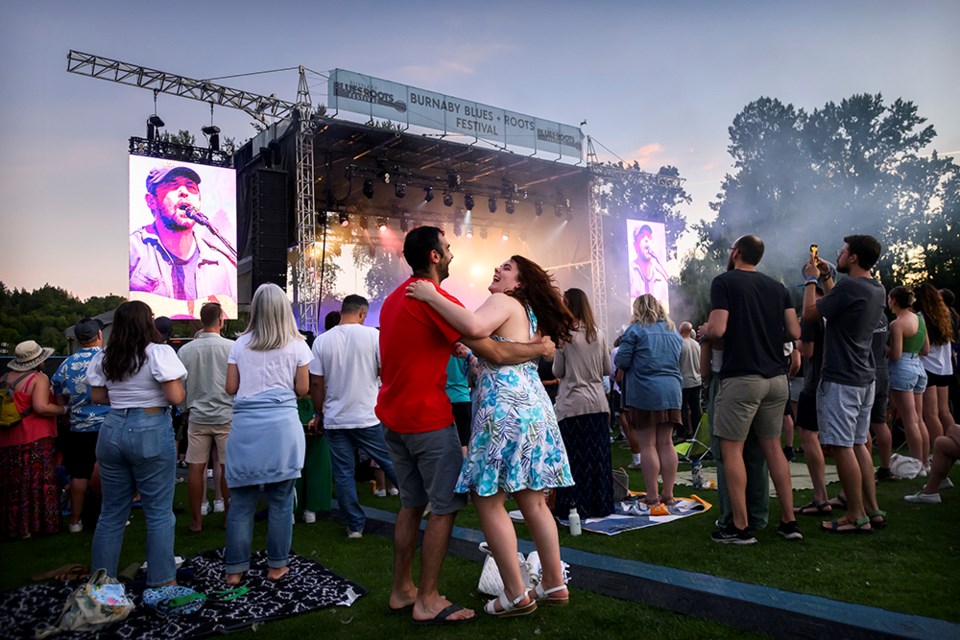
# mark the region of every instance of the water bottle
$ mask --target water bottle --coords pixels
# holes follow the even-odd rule
[[[700,489],[704,486],[701,461],[698,459],[693,461],[692,466],[692,481],[694,489]]]
[[[569,528],[571,536],[578,536],[582,533],[580,516],[579,515],[576,508],[571,508],[568,517]]]

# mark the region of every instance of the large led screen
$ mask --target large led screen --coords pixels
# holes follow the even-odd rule
[[[627,230],[631,301],[642,294],[651,294],[656,298],[669,310],[668,274],[665,268],[666,256],[665,225],[661,222],[655,222],[643,220],[627,220]]]
[[[201,306],[206,302],[219,302],[228,318],[237,318],[236,193],[236,172],[232,169],[132,155],[129,164],[129,283],[130,299],[143,301],[150,305],[155,315],[179,319],[199,318]]]

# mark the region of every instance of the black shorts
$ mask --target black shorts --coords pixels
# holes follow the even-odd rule
[[[96,461],[96,450],[99,432],[71,432],[66,435],[63,451],[65,468],[70,478],[87,479],[91,477]]]
[[[890,383],[889,378],[878,378],[876,381],[874,403],[871,412],[871,424],[876,423],[885,423],[887,420],[887,413],[889,401],[889,397]]]
[[[819,428],[817,414],[817,399],[815,394],[809,395],[801,391],[798,400],[798,404],[796,420],[796,426],[809,431],[818,432]]]
[[[458,402],[452,404],[453,413],[459,439],[462,446],[467,446],[469,442],[471,434],[472,416],[472,402]]]
[[[927,387],[949,387],[951,383],[952,375],[942,375],[929,372],[925,370],[927,377]]]

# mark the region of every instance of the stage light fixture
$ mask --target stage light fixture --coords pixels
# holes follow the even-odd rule
[[[505,241],[508,240],[509,240],[509,236],[508,232],[504,231],[503,230],[501,238]]]
[[[387,231],[388,227],[387,219],[382,217],[377,219],[377,222],[379,231],[382,232]]]
[[[372,199],[374,195],[374,182],[370,179],[368,179],[363,182],[362,192],[365,197],[369,199]]]
[[[409,220],[405,215],[400,218],[400,228],[403,233],[406,233],[409,229]]]
[[[344,227],[349,226],[349,213],[343,211],[338,214],[339,220],[340,225]]]
[[[505,202],[505,209],[508,214],[515,214],[515,204],[513,200],[507,199]]]
[[[221,131],[219,127],[215,125],[203,126],[201,130],[208,139],[208,148],[214,151],[220,151],[220,140],[219,135]]]
[[[472,211],[475,204],[473,194],[467,193],[464,197],[464,206],[467,211]]]
[[[543,202],[539,200],[535,202],[535,212],[537,217],[539,217],[543,215],[544,207]]]
[[[443,204],[448,207],[453,206],[453,197],[449,191],[445,191],[443,197]]]
[[[488,209],[490,213],[496,213],[497,209],[497,200],[493,197],[489,197],[488,202]]]
[[[406,185],[401,182],[397,182],[395,186],[395,196],[398,198],[404,198],[406,194]]]
[[[460,174],[453,170],[448,171],[447,182],[449,189],[456,190],[460,186],[462,182]]]
[[[391,174],[388,172],[384,171],[382,175],[383,180],[385,184],[389,184],[391,179]]]
[[[430,203],[434,198],[433,189],[430,185],[424,188],[425,193],[424,198],[424,203]]]

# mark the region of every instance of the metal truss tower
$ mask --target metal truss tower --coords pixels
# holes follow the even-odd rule
[[[294,280],[294,297],[301,329],[319,333],[319,299],[318,272],[315,247],[317,239],[317,215],[315,208],[313,126],[311,117],[312,105],[304,67],[301,65],[296,110],[297,114],[296,153],[296,188],[297,250]],[[323,213],[325,225],[326,212]]]

